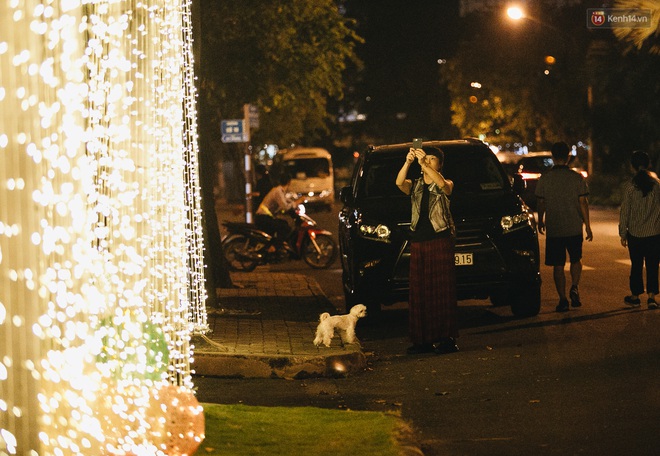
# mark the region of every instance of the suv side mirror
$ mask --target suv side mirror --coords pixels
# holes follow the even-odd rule
[[[525,181],[520,174],[517,173],[513,175],[512,189],[513,187],[514,192],[520,195],[523,193],[526,188],[526,183]]]
[[[340,188],[340,201],[345,204],[352,204],[353,202],[352,187],[348,186],[347,186]]]

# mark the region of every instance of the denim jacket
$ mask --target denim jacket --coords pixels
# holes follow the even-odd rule
[[[433,227],[436,232],[440,232],[450,228],[452,236],[455,232],[453,219],[450,210],[450,204],[448,196],[434,183],[429,184],[429,217]],[[424,185],[423,178],[420,178],[415,181],[411,192],[412,210],[411,224],[410,228],[413,232],[417,225],[419,218]]]

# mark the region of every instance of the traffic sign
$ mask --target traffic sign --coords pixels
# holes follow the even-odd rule
[[[249,141],[246,135],[240,134],[228,134],[226,135],[222,135],[221,139],[223,143],[234,143],[247,142]]]
[[[232,119],[230,120],[222,120],[221,123],[222,143],[249,142],[249,135],[244,126],[244,119]]]
[[[257,106],[250,104],[244,104],[244,118],[249,119],[249,127],[252,129],[259,129],[259,111]]]

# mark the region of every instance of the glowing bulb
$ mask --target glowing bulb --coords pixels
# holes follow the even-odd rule
[[[525,17],[524,11],[518,6],[512,6],[508,8],[507,9],[507,16],[513,20],[519,20]]]

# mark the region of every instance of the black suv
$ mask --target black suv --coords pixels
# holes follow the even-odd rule
[[[537,315],[540,309],[539,243],[534,215],[518,196],[525,185],[518,176],[511,182],[494,154],[485,143],[472,139],[448,141],[425,141],[424,146],[440,147],[446,156],[442,173],[456,185],[450,198],[452,214],[456,225],[456,260],[458,299],[490,299],[494,305],[510,305],[514,315],[522,317]],[[357,303],[364,303],[373,310],[379,310],[381,305],[408,300],[409,278],[409,230],[411,211],[410,197],[401,192],[395,185],[395,178],[412,143],[372,146],[361,154],[353,173],[350,186],[342,188],[340,195],[343,207],[339,215],[339,239],[343,273],[342,277],[347,309]],[[408,178],[415,179],[422,172],[415,161],[410,167]]]

